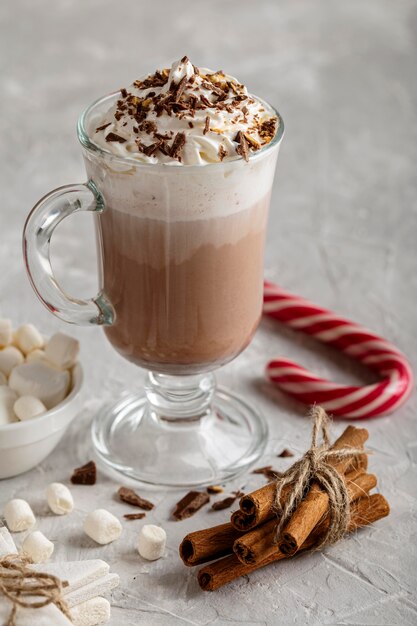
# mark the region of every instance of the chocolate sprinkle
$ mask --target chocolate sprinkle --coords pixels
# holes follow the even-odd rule
[[[111,123],[111,122],[104,124],[101,126],[97,127],[95,132],[98,132],[103,130],[112,124]]]
[[[96,482],[96,465],[94,461],[91,461],[86,464],[74,470],[70,480],[72,484],[89,485],[94,485]]]
[[[114,142],[125,143],[126,141],[126,139],[115,133],[111,132],[105,137],[105,138],[107,142]]]
[[[133,520],[142,519],[147,515],[144,513],[135,513],[131,514],[124,514],[123,517],[128,520]]]
[[[202,507],[209,502],[210,498],[208,494],[203,492],[195,491],[191,491],[183,497],[177,504],[172,514],[176,520],[181,521],[190,517],[196,513]]]
[[[154,504],[138,495],[133,489],[125,487],[120,487],[118,491],[118,495],[120,499],[124,502],[136,507],[141,508],[145,510],[150,510],[154,508]]]

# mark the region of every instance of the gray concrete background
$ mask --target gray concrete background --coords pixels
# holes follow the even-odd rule
[[[21,260],[20,239],[25,216],[36,200],[53,187],[85,179],[74,129],[77,115],[91,100],[185,54],[198,65],[226,69],[279,109],[287,125],[273,194],[265,273],[288,289],[353,318],[397,343],[417,366],[417,325],[416,321],[417,149],[417,2],[410,0],[362,0],[192,1],[7,0],[0,3],[0,144],[2,204],[0,211],[0,313],[18,322],[34,321],[46,334],[64,326],[40,306],[29,286]],[[73,467],[89,458],[88,423],[99,404],[125,386],[140,385],[143,375],[113,352],[98,329],[69,329],[82,340],[82,361],[86,368],[85,409],[60,447],[39,468],[21,477],[0,483],[0,507],[12,496],[28,497],[38,514],[40,527],[56,544],[55,558],[106,558],[123,579],[113,598],[113,625],[164,624],[416,624],[417,620],[417,503],[416,470],[417,458],[416,395],[396,415],[368,422],[374,453],[370,464],[392,506],[391,517],[325,551],[260,571],[212,595],[199,592],[193,572],[182,567],[177,556],[177,544],[187,531],[226,520],[227,512],[203,513],[181,524],[167,521],[177,495],[161,493],[149,494],[159,505],[148,519],[162,524],[168,531],[168,557],[156,563],[144,563],[134,550],[138,525],[127,524],[122,540],[106,548],[95,548],[81,533],[82,518],[94,506],[103,506],[120,515],[122,507],[111,497],[118,484],[102,474],[96,488],[75,488],[76,511],[65,521],[46,514],[41,492],[51,480],[66,480]],[[370,375],[330,351],[264,321],[248,351],[218,374],[219,381],[246,395],[263,410],[270,424],[271,439],[265,461],[286,464],[273,458],[285,445],[300,451],[307,445],[309,430],[301,408],[270,389],[261,378],[267,358],[279,354],[296,359],[321,374],[340,381],[368,381]],[[53,243],[56,273],[70,292],[85,297],[96,290],[95,257],[89,216],[76,216],[60,228]],[[257,487],[263,481],[248,475],[233,486]]]

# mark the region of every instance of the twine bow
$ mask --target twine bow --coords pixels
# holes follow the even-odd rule
[[[330,419],[324,409],[319,406],[314,406],[311,411],[311,417],[314,421],[310,448],[301,459],[293,464],[276,483],[275,507],[280,519],[275,530],[275,542],[278,543],[282,530],[303,498],[312,481],[317,482],[328,495],[329,499],[329,528],[314,549],[336,542],[345,534],[349,523],[350,515],[350,504],[346,486],[342,476],[327,461],[336,457],[344,457],[363,453],[363,449],[347,448],[335,450],[330,450],[330,442],[329,431]],[[283,488],[288,485],[292,486],[283,507],[281,505],[281,496]],[[321,433],[322,443],[318,442]]]
[[[57,577],[46,573],[33,570],[28,567],[31,562],[30,558],[20,555],[10,554],[0,558],[0,593],[10,600],[12,604],[11,612],[4,626],[16,626],[16,619],[17,607],[30,608],[41,608],[51,603],[55,604],[60,611],[71,621],[71,617],[68,606],[62,596],[62,589],[68,585],[67,581],[62,581]],[[33,599],[40,596],[44,599]]]

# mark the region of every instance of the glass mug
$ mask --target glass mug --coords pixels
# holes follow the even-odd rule
[[[263,417],[242,399],[216,387],[212,371],[235,358],[249,343],[257,327],[262,310],[264,238],[276,161],[284,127],[278,112],[279,126],[275,139],[246,162],[242,159],[198,166],[182,166],[140,163],[136,159],[113,154],[94,143],[94,132],[103,113],[117,100],[119,92],[96,101],[79,116],[78,132],[89,182],[58,188],[40,200],[29,215],[24,228],[24,256],[32,286],[44,305],[59,318],[70,323],[102,325],[109,341],[118,352],[133,363],[149,370],[144,395],[126,394],[105,407],[93,421],[92,436],[97,455],[112,468],[150,485],[191,486],[221,482],[241,473],[261,455],[265,447],[267,431]],[[66,217],[78,211],[92,211],[95,217],[99,261],[100,293],[89,301],[65,295],[54,278],[49,257],[50,240],[55,227]]]

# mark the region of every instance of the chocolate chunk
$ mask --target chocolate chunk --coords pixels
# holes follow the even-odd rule
[[[195,491],[191,491],[183,497],[177,504],[172,514],[176,520],[181,521],[190,517],[196,513],[202,507],[209,502],[210,498],[208,494],[203,492]]]
[[[236,153],[243,157],[247,162],[249,159],[249,151],[248,144],[243,132],[239,131],[236,135],[235,140],[238,144],[236,148]]]
[[[111,123],[111,122],[104,124],[101,126],[97,127],[95,132],[98,132],[103,130],[108,127]]]
[[[114,142],[125,143],[126,141],[126,139],[115,133],[111,132],[105,137],[105,138],[107,142]]]
[[[150,510],[154,508],[154,504],[138,495],[133,489],[125,487],[120,487],[118,491],[119,498],[124,502],[137,507],[141,508],[145,510]]]
[[[127,91],[125,88],[121,88],[123,89],[120,89],[121,94],[123,98],[126,98],[128,96],[128,92]]]
[[[135,513],[131,514],[124,514],[123,517],[128,520],[133,520],[142,519],[147,515],[144,513]]]
[[[208,486],[206,489],[208,494],[214,494],[223,493],[224,491],[223,487],[222,487],[218,485],[211,485],[213,486]]]
[[[233,504],[236,500],[237,496],[233,495],[233,496],[226,497],[225,499],[218,501],[214,503],[213,504],[211,508],[216,511],[218,510],[222,510],[228,508],[233,505]]]
[[[70,480],[74,484],[88,485],[92,485],[96,483],[96,465],[94,461],[91,461],[86,464],[74,470]]]
[[[282,450],[282,452],[277,455],[278,457],[282,458],[293,457],[294,455],[295,454],[288,449],[286,448]]]

